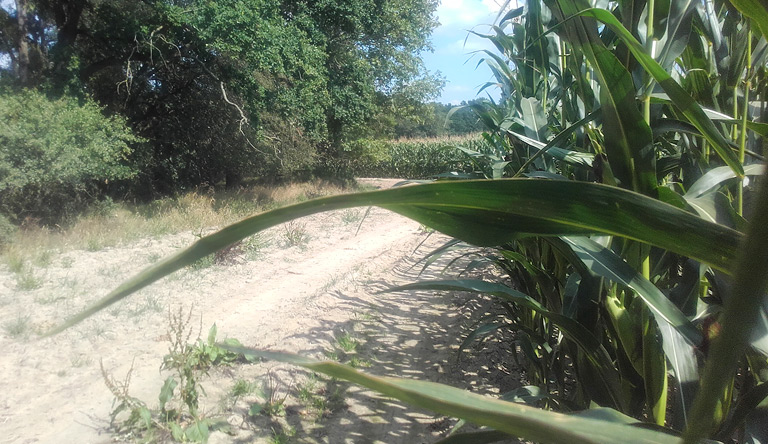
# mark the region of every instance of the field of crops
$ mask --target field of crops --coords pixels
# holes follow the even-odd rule
[[[480,134],[471,134],[464,136],[458,136],[427,139],[377,140],[364,139],[348,144],[342,158],[352,175],[356,177],[371,177],[417,179],[427,179],[445,173],[452,172],[471,173],[476,167],[465,154],[456,147],[464,147],[478,151],[484,149],[485,143]]]

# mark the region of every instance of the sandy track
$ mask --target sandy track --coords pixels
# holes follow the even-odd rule
[[[364,209],[329,212],[305,218],[290,227],[274,227],[261,238],[267,244],[256,259],[233,255],[233,264],[180,271],[52,339],[41,340],[4,337],[0,339],[3,354],[0,369],[0,443],[103,443],[112,439],[107,427],[112,398],[99,371],[99,359],[120,380],[133,365],[131,394],[155,407],[160,386],[168,373],[158,371],[167,349],[167,307],[193,307],[196,325],[200,322],[203,338],[212,323],[217,323],[220,338],[233,337],[252,347],[294,352],[317,358],[326,356],[340,334],[348,334],[362,344],[357,352],[371,373],[413,377],[468,387],[484,377],[499,379],[497,373],[466,378],[467,371],[455,367],[456,332],[462,315],[449,296],[426,293],[376,293],[380,290],[419,278],[434,277],[439,265],[419,277],[420,266],[412,267],[416,259],[448,239],[435,235],[428,238],[419,224],[385,210],[373,208],[356,233]],[[0,269],[0,315],[5,323],[26,318],[31,330],[43,330],[76,312],[149,263],[194,241],[194,236],[188,233],[97,252],[76,251],[55,256],[48,267],[37,271],[46,278],[43,287],[32,291],[17,291],[10,271]],[[413,410],[356,387],[344,387],[344,405],[320,420],[308,421],[297,406],[289,408],[282,423],[295,430],[295,442],[434,442],[448,423],[428,413]],[[280,385],[276,388],[292,395],[307,373],[282,364],[262,363],[215,369],[203,383],[207,394],[205,408],[210,414],[226,416],[235,429],[235,436],[214,432],[211,442],[265,441],[273,435],[273,422],[244,421],[246,404],[232,405],[226,411],[216,404],[237,378],[260,380],[269,372]],[[286,246],[286,229],[308,232],[309,240],[300,246]]]

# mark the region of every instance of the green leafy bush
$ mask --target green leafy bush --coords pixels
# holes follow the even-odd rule
[[[0,211],[16,222],[30,217],[49,223],[58,221],[75,211],[79,211],[98,194],[93,192],[110,182],[134,177],[136,171],[129,161],[131,145],[140,141],[119,118],[103,116],[102,109],[89,99],[79,100],[70,96],[52,100],[38,91],[25,90],[17,92],[6,91],[0,94],[0,184]]]

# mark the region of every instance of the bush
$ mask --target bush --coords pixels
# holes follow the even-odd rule
[[[137,172],[130,164],[131,144],[139,142],[122,120],[115,117],[104,117],[101,108],[89,99],[80,100],[67,96],[53,100],[38,91],[25,90],[18,92],[0,92],[0,192],[0,211],[15,221],[31,218],[47,223],[56,223],[73,212],[81,210],[98,196],[98,190],[111,181],[132,178]]]

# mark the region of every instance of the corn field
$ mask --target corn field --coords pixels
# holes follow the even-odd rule
[[[472,107],[485,126],[483,149],[466,145],[456,148],[468,163],[454,169],[455,177],[484,180],[444,181],[389,190],[323,198],[253,216],[200,240],[189,248],[150,267],[56,330],[60,331],[203,256],[271,226],[323,210],[375,205],[397,212],[465,242],[490,248],[487,258],[504,276],[497,281],[463,280],[418,282],[398,289],[456,290],[494,296],[505,311],[504,316],[478,328],[476,335],[499,328],[512,329],[526,358],[531,385],[494,400],[435,383],[391,377],[375,377],[334,362],[319,362],[292,355],[246,350],[242,351],[289,362],[358,383],[404,401],[487,427],[479,432],[454,435],[455,442],[491,442],[511,436],[539,442],[700,442],[703,438],[721,442],[765,442],[768,438],[768,307],[765,296],[768,269],[768,182],[765,178],[763,137],[768,134],[765,118],[768,11],[756,0],[694,2],[689,0],[617,2],[578,0],[544,0],[506,11],[487,34],[477,33],[496,47],[479,55],[495,76],[484,88],[500,88],[501,100]]]
[[[464,153],[454,147],[461,146],[476,152],[484,152],[490,149],[480,134],[470,134],[468,135],[419,139],[381,140],[363,139],[348,143],[337,162],[343,163],[339,167],[355,177],[400,178],[405,179],[430,179],[448,172],[459,172],[463,174],[472,174],[477,166]]]

